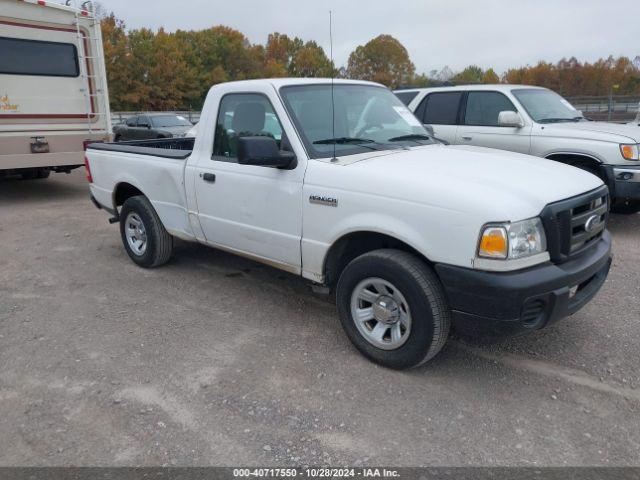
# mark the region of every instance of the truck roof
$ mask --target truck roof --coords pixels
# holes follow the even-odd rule
[[[437,91],[483,90],[500,91],[504,92],[509,91],[515,88],[546,89],[545,88],[531,85],[513,84],[467,84],[465,85],[433,87],[413,88],[395,90],[394,92],[412,92]]]
[[[235,84],[245,84],[248,86],[258,84],[263,84],[267,82],[271,84],[276,88],[279,88],[285,86],[304,85],[323,84],[332,84],[332,80],[335,85],[354,84],[366,84],[376,86],[385,87],[378,83],[360,80],[337,79],[325,78],[290,78],[285,78],[256,79],[252,80],[244,80],[229,82]]]

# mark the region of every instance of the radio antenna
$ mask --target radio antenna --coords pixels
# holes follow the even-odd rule
[[[332,24],[332,12],[330,9],[329,14],[329,29],[330,45],[331,77],[331,97],[332,119],[332,127],[333,149],[333,156],[331,160],[333,162],[337,161],[336,155],[336,151],[335,118],[335,110],[334,87],[334,82],[335,72],[333,54]]]

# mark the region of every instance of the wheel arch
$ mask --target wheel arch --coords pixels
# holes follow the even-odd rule
[[[556,151],[545,154],[544,158],[551,160],[558,161],[579,161],[585,161],[592,162],[596,164],[601,165],[604,163],[602,159],[593,154],[576,151]]]
[[[599,177],[607,184],[606,172],[603,169],[604,162],[594,155],[580,152],[572,152],[556,152],[546,155],[545,158],[551,160],[587,170]]]
[[[122,181],[117,183],[113,191],[113,204],[115,208],[122,206],[127,199],[139,195],[147,197],[140,189],[131,183],[127,181]]]
[[[391,235],[371,230],[359,230],[347,233],[338,238],[329,248],[325,256],[323,263],[323,275],[325,284],[331,286],[335,285],[345,267],[354,259],[361,255],[375,250],[391,248],[408,252],[425,261],[429,266],[434,263],[416,248],[403,240]]]

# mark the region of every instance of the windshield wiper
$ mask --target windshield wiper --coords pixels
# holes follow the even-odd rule
[[[549,123],[568,122],[572,122],[577,120],[574,118],[546,118],[538,120],[538,123]]]
[[[389,138],[388,141],[391,142],[417,140],[429,140],[433,139],[430,136],[422,134],[409,134],[405,135]]]
[[[364,138],[348,137],[337,137],[335,138],[331,138],[315,141],[312,143],[322,145],[328,144],[346,144],[373,143],[377,143],[373,140]]]
[[[335,144],[344,145],[352,144],[354,145],[376,151],[380,150],[379,146],[374,146],[370,144],[376,144],[380,143],[370,139],[363,138],[349,137],[335,137],[337,138],[332,138],[315,141],[314,140],[313,144],[324,145],[337,145]]]
[[[414,141],[418,142],[420,140],[430,140],[435,141],[441,143],[445,145],[449,145],[449,142],[446,141],[435,136],[431,136],[422,134],[409,134],[390,138],[388,141],[390,142],[405,141]]]

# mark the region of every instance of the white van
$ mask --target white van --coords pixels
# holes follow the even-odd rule
[[[91,4],[86,2],[81,10],[54,3],[35,0],[0,0],[0,177],[17,174],[25,178],[46,178],[50,172],[67,172],[84,164],[84,142],[109,140],[111,129],[106,77],[99,20],[93,16]]]

